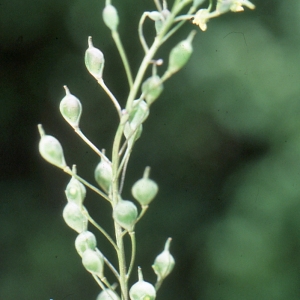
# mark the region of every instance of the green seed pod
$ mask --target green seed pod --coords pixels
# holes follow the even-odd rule
[[[94,175],[96,181],[103,190],[107,193],[109,193],[112,181],[112,169],[111,164],[101,159],[100,163],[97,166],[95,170]]]
[[[163,90],[163,85],[159,76],[158,75],[154,75],[145,80],[145,81],[142,85],[142,92],[144,93],[145,99],[148,105],[150,106],[159,96]]]
[[[160,19],[161,20],[157,20],[156,19],[155,24],[156,35],[158,35],[161,31],[163,27],[164,23],[164,21]]]
[[[96,300],[120,300],[120,298],[117,294],[117,293],[110,289],[103,289],[105,290],[101,291]]]
[[[167,20],[171,14],[171,13],[168,9],[164,9],[161,11],[162,17],[163,15],[164,20]]]
[[[71,94],[67,86],[63,86],[66,92],[66,96],[61,100],[60,105],[60,111],[65,120],[74,128],[78,128],[79,127],[79,123],[82,111],[82,106],[78,98]]]
[[[170,237],[167,241],[163,252],[157,256],[152,267],[158,278],[158,281],[162,280],[168,276],[170,274],[174,267],[175,263],[174,257],[170,254],[169,250],[171,239]]]
[[[133,103],[133,107],[128,120],[132,128],[136,128],[140,125],[146,120],[149,115],[149,108],[146,102],[142,100],[143,101],[138,100],[134,100]]]
[[[140,267],[139,270],[139,281],[134,284],[130,289],[129,294],[131,300],[154,300],[156,297],[156,291],[153,285],[148,282],[144,281],[143,278]]]
[[[86,270],[93,274],[94,274],[100,277],[101,278],[103,277],[104,261],[103,257],[99,252],[89,249],[88,249],[83,253],[82,258],[82,263]]]
[[[118,13],[116,9],[113,5],[109,4],[107,5],[106,5],[103,11],[103,14],[102,14],[104,22],[108,28],[112,31],[116,31],[119,23],[119,18]]]
[[[92,42],[92,38],[91,35],[88,39],[88,44],[89,46],[85,53],[85,64],[88,70],[91,74],[93,76],[99,81],[102,77],[104,66],[105,61],[103,53],[98,49],[94,47]]]
[[[70,202],[68,202],[63,211],[63,217],[68,226],[70,227],[79,233],[80,233],[87,230],[87,226],[88,222],[87,217],[83,214],[81,209],[77,204]]]
[[[84,252],[88,249],[95,250],[97,244],[95,235],[92,232],[88,231],[82,231],[77,237],[75,241],[75,247],[79,255],[82,256]]]
[[[143,206],[147,205],[153,200],[156,195],[158,191],[158,185],[152,180],[148,178],[150,170],[148,166],[145,170],[143,178],[139,180],[133,185],[132,190],[132,194],[135,199]]]
[[[118,203],[116,205],[113,210],[113,217],[114,219],[120,226],[129,231],[133,231],[138,214],[138,212],[136,207],[131,201],[123,200],[120,199]]]
[[[151,20],[155,21],[162,20],[163,17],[162,16],[160,12],[156,11],[150,11],[152,12],[148,12],[148,16]]]
[[[196,32],[192,31],[189,35],[187,39],[182,41],[173,48],[170,53],[169,57],[169,61],[168,68],[166,72],[173,74],[174,73],[181,69],[188,61],[193,51],[192,42]]]
[[[86,195],[86,189],[84,185],[78,180],[74,177],[72,177],[66,188],[65,193],[68,201],[72,202],[78,205],[78,206],[82,205],[83,202]]]
[[[39,124],[38,127],[41,137],[39,144],[39,151],[41,155],[45,160],[54,165],[58,167],[63,169],[67,166],[65,160],[62,147],[60,143],[57,139],[52,136],[48,135],[46,135],[43,129],[41,124]]]
[[[130,147],[140,138],[143,128],[143,127],[141,124],[137,129],[133,129],[128,121],[125,125],[124,130],[124,135],[128,141],[128,146]]]

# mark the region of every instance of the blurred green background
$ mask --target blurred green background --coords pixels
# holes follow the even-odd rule
[[[300,1],[256,0],[257,10],[236,14],[228,14],[209,22],[207,32],[199,32],[194,41],[194,53],[188,65],[165,84],[164,92],[151,108],[150,118],[146,121],[143,133],[132,156],[123,197],[130,199],[130,187],[141,176],[146,165],[152,166],[152,177],[159,183],[160,192],[137,229],[138,250],[137,262],[143,269],[145,280],[152,282],[156,279],[150,267],[156,255],[161,252],[167,236],[174,237],[171,249],[177,263],[175,269],[159,291],[158,299],[249,300],[271,299],[275,300],[300,299],[300,257],[300,58]],[[55,136],[61,141],[69,165],[76,163],[80,175],[94,183],[93,171],[99,159],[76,135],[61,117],[57,106],[64,95],[63,84],[67,86],[83,103],[82,129],[89,138],[109,153],[117,123],[117,116],[110,101],[85,68],[83,59],[89,35],[93,36],[94,45],[104,52],[106,60],[104,80],[123,105],[128,91],[126,78],[115,47],[101,18],[104,1],[88,0],[29,0],[23,1],[13,0],[0,3],[0,118],[1,122],[0,243],[0,299],[7,300],[64,300],[96,299],[99,290],[92,278],[83,268],[74,247],[75,232],[66,226],[62,218],[62,210],[65,204],[64,190],[69,180],[68,176],[42,160],[38,152],[38,140],[37,123],[42,123],[47,133]],[[152,1],[114,0],[121,19],[120,32],[135,73],[143,56],[137,35],[138,20],[143,11],[155,9]],[[86,204],[94,218],[111,232],[111,213],[107,204],[88,191]],[[170,49],[196,27],[189,23],[161,49],[156,58],[166,58]],[[98,247],[114,262],[115,255],[105,240],[98,235]],[[145,27],[150,40],[153,32],[150,20]],[[132,280],[138,279],[135,271]]]

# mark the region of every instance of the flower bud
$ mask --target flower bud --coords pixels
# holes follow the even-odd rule
[[[102,159],[101,160],[95,169],[94,176],[96,181],[103,190],[107,193],[109,193],[112,181],[112,169],[111,164]]]
[[[48,135],[46,135],[43,129],[41,124],[39,124],[38,127],[41,138],[39,144],[39,151],[41,155],[45,160],[54,165],[58,167],[63,169],[67,166],[65,160],[62,147],[60,143],[57,139],[52,136]]]
[[[132,194],[135,199],[143,206],[147,205],[153,200],[156,195],[158,191],[158,185],[152,180],[148,178],[150,170],[149,166],[145,170],[143,178],[139,180],[133,185],[132,190]]]
[[[158,278],[158,281],[162,280],[168,276],[173,269],[175,264],[175,261],[173,257],[170,253],[169,250],[171,239],[170,237],[166,242],[165,246],[164,251],[157,256],[152,267]]]
[[[81,209],[77,204],[70,202],[68,202],[63,211],[63,217],[68,226],[70,227],[79,233],[80,233],[87,230],[87,225],[88,221],[86,216],[83,214]]]
[[[139,281],[134,284],[130,289],[129,294],[131,300],[142,300],[140,299],[147,300],[154,300],[156,297],[156,291],[153,285],[148,282],[144,281],[143,278],[140,267],[139,269]]]
[[[116,205],[113,210],[113,217],[116,222],[122,227],[128,231],[133,231],[138,214],[138,212],[136,206],[130,201],[120,199],[118,203]]]
[[[65,120],[74,128],[78,128],[79,127],[79,123],[82,111],[82,106],[78,98],[71,94],[67,86],[63,86],[66,92],[66,96],[61,100],[60,105],[60,111]]]
[[[186,64],[190,57],[193,51],[192,42],[193,39],[196,32],[192,31],[186,40],[184,40],[177,44],[171,51],[169,57],[169,61],[168,68],[166,72],[168,72],[172,74],[178,71],[179,70]]]
[[[83,253],[82,258],[82,263],[86,270],[93,274],[94,274],[102,278],[103,276],[104,261],[103,257],[99,252],[89,249],[88,249]]]
[[[78,206],[82,205],[83,202],[86,195],[86,189],[84,185],[78,180],[74,177],[72,177],[66,188],[65,193],[68,201],[77,204]]]
[[[110,289],[103,289],[105,290],[101,291],[96,300],[120,300],[120,298],[117,294],[117,293]]]
[[[154,75],[145,80],[145,81],[142,85],[142,92],[144,93],[145,99],[148,105],[150,106],[159,96],[163,90],[163,85],[159,76],[158,75]]]
[[[113,5],[109,4],[107,5],[106,5],[103,11],[103,14],[102,14],[104,22],[108,28],[112,31],[116,31],[119,23],[119,18],[118,13],[116,9]]]
[[[148,106],[146,102],[142,100],[134,100],[133,103],[133,107],[128,120],[132,128],[136,128],[144,122],[147,118],[149,114],[149,110]]]
[[[89,46],[85,53],[85,64],[88,70],[91,74],[93,76],[99,81],[102,77],[104,66],[105,61],[103,53],[98,49],[94,47],[92,42],[92,38],[91,35],[88,39],[88,44]]]
[[[75,241],[75,247],[79,255],[82,256],[84,252],[88,249],[95,250],[97,244],[95,235],[92,232],[88,231],[82,231],[77,237]]]

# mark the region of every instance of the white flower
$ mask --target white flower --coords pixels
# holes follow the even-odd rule
[[[209,21],[210,13],[208,9],[200,9],[195,15],[193,21],[192,20],[193,24],[194,24],[198,25],[202,31],[206,31],[207,27],[207,22]]]
[[[255,7],[255,5],[249,1],[247,0],[219,0],[217,4],[216,10],[220,12],[220,13],[224,13],[230,10],[234,12],[239,12],[244,11],[243,5],[249,8],[250,9],[254,9]]]

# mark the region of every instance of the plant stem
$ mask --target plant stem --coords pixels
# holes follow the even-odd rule
[[[64,172],[72,176],[77,179],[81,182],[86,186],[92,190],[96,193],[98,194],[106,200],[111,203],[111,199],[104,193],[97,188],[91,184],[89,183],[81,177],[76,174],[68,167],[67,167],[63,169]]]
[[[124,243],[122,235],[122,228],[115,221],[114,223],[115,231],[117,247],[117,252],[119,267],[119,273],[120,275],[119,280],[121,291],[121,295],[123,300],[128,300],[128,288],[126,280],[126,263],[125,258]],[[119,156],[119,150],[123,132],[124,128],[124,125],[120,123],[117,130],[114,141],[113,145],[112,160],[112,169],[113,173],[112,186],[112,193],[113,207],[118,203],[120,195],[119,194],[119,180],[118,176]]]
[[[74,128],[75,131],[86,144],[89,145],[92,150],[98,155],[105,161],[109,164],[111,164],[111,163],[107,157],[90,141],[83,133],[80,129],[80,128],[76,127],[78,128]]]
[[[135,232],[129,232],[129,233],[131,240],[131,259],[130,264],[128,270],[127,276],[126,277],[127,281],[129,280],[134,264],[136,252],[136,245]]]
[[[106,85],[103,79],[104,78],[100,78],[98,81],[99,84],[107,94],[109,96],[113,103],[118,113],[120,120],[121,118],[121,109],[120,105],[115,97]]]
[[[132,88],[133,82],[132,74],[129,63],[128,62],[127,56],[122,43],[119,35],[117,31],[112,31],[112,36],[122,60],[127,77],[128,82],[129,84],[129,88]]]

